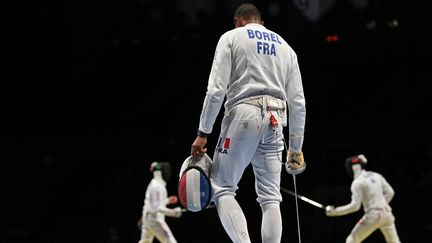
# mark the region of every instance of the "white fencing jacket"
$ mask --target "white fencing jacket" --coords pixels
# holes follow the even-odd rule
[[[394,195],[394,190],[384,177],[380,174],[375,172],[363,170],[357,178],[352,181],[351,188],[351,192],[352,194],[350,203],[346,205],[337,207],[331,212],[333,216],[338,216],[348,214],[359,210],[363,204],[363,209],[366,213],[374,209],[391,209],[389,203],[392,199]]]
[[[200,117],[199,129],[205,133],[211,133],[215,121],[225,99],[225,112],[241,101],[248,98],[269,95],[286,101],[289,113],[289,127],[290,149],[301,150],[304,132],[306,111],[302,80],[296,53],[281,36],[259,24],[251,23],[243,27],[239,27],[226,32],[219,39],[215,52],[211,70],[209,77],[207,90]]]

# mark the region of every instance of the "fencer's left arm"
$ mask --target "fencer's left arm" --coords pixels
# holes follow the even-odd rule
[[[382,184],[383,192],[384,197],[387,203],[391,203],[390,202],[393,198],[395,193],[393,188],[392,187],[388,182],[383,176],[381,176],[381,180]]]
[[[156,199],[153,202],[154,208],[156,212],[160,213],[165,214],[165,216],[178,218],[179,217],[182,215],[182,212],[180,207],[173,208],[169,208],[165,205],[169,204],[169,198],[161,198],[159,195],[161,194],[159,194]]]
[[[138,219],[137,224],[138,228],[141,228],[142,222],[142,216]]]
[[[166,188],[160,185],[155,185],[149,190],[150,194],[150,197],[151,209],[148,211],[154,213],[158,212],[170,217],[180,217],[182,213],[180,208],[169,208],[166,206],[169,199],[167,196],[167,193]]]
[[[348,204],[334,208],[329,207],[331,208],[326,209],[326,215],[329,216],[340,216],[348,214],[355,212],[359,210],[361,206],[361,201],[362,197],[361,188],[357,183],[353,183],[351,187],[352,196],[351,197],[351,202]]]
[[[176,204],[178,201],[178,197],[176,195],[172,195],[168,197],[166,201],[166,205]]]

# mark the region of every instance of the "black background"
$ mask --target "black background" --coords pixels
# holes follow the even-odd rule
[[[137,242],[140,234],[136,224],[140,215],[146,186],[152,177],[147,168],[153,160],[170,161],[176,173],[190,151],[190,146],[195,137],[213,55],[219,35],[233,27],[232,14],[239,1],[124,1],[111,0],[107,1],[65,1],[61,3],[45,2],[34,3],[32,10],[20,12],[13,20],[21,26],[11,32],[11,40],[17,47],[3,67],[13,73],[4,77],[1,136],[1,242]],[[331,8],[315,21],[308,20],[295,6],[294,1],[254,1],[261,10],[266,27],[279,33],[297,52],[302,75],[307,105],[307,120],[303,151],[308,166],[306,172],[297,177],[298,193],[324,204],[341,205],[350,202],[350,179],[344,172],[343,162],[347,156],[362,153],[369,159],[368,169],[381,172],[393,186],[396,193],[392,203],[401,242],[427,242],[432,232],[431,210],[432,166],[430,74],[430,25],[426,21],[429,11],[421,1],[383,0],[368,1],[367,7],[358,10],[350,1],[335,0]],[[301,235],[303,242],[343,242],[362,212],[335,218],[327,218],[323,211],[299,200]],[[185,213],[181,219],[166,218],[178,242],[229,242],[213,208],[197,213]],[[237,197],[245,212],[253,242],[260,242],[260,209],[255,200],[252,171],[249,167],[240,183]],[[294,197],[285,194],[281,205],[283,216],[283,242],[297,242],[297,228]],[[219,128],[217,121],[209,140],[209,154],[212,155]],[[282,186],[293,191],[293,182],[290,175],[283,173]],[[384,242],[379,232],[375,232],[364,242]],[[168,192],[175,195],[177,175],[168,184]],[[327,35],[338,35],[339,42],[325,42]],[[367,29],[366,22],[376,20],[376,29]],[[396,18],[400,24],[392,29],[387,23]]]

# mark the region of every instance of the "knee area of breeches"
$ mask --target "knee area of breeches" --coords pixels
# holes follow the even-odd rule
[[[260,205],[276,203],[279,204],[282,200],[282,195],[277,191],[273,192],[258,192],[258,196],[256,200]]]
[[[276,201],[270,201],[266,202],[260,203],[260,208],[261,206],[262,211],[265,211],[269,209],[279,209],[280,207],[280,202]]]
[[[236,193],[228,190],[224,190],[226,191],[218,191],[218,193],[215,192],[213,195],[212,200],[216,207],[219,205],[220,200],[224,199],[222,198],[230,197],[234,199],[236,195]]]
[[[358,242],[358,240],[357,242],[355,238],[351,233],[346,239],[345,243],[354,243]]]

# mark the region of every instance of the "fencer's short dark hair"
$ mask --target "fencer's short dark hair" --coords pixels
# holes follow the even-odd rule
[[[255,18],[256,19],[261,20],[261,14],[257,7],[253,4],[249,3],[243,3],[239,5],[234,14],[234,17],[241,17],[247,19],[251,19]]]

